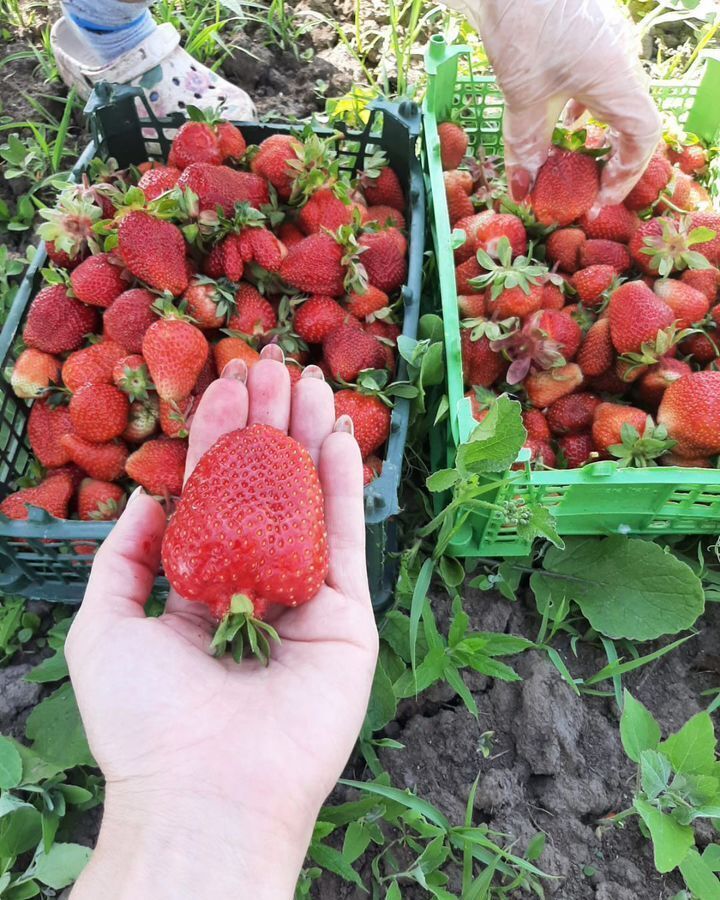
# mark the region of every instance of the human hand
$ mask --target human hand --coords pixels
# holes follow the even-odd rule
[[[519,201],[527,195],[550,149],[553,129],[563,109],[571,99],[574,117],[585,108],[609,126],[613,152],[603,170],[601,188],[595,207],[620,203],[640,178],[661,136],[661,118],[648,92],[647,78],[642,71],[632,27],[614,0],[525,0],[445,0],[446,4],[462,11],[479,31],[505,98],[504,137],[508,181],[513,197]]]
[[[365,561],[362,468],[359,450],[351,434],[333,430],[335,421],[333,394],[317,369],[310,368],[291,391],[287,368],[266,356],[251,369],[246,384],[231,375],[244,367],[237,361],[206,392],[191,426],[186,477],[204,452],[224,433],[257,422],[273,425],[302,442],[317,463],[324,494],[330,559],[328,580],[311,603],[281,613],[273,623],[281,638],[267,669],[254,660],[215,659],[208,653],[215,624],[204,604],[187,602],[171,592],[164,615],[147,619],[143,610],[158,568],[166,515],[160,504],[144,493],[134,496],[95,559],[85,598],[68,637],[66,650],[70,672],[90,746],[108,782],[105,815],[96,854],[75,888],[73,900],[97,896],[172,898],[214,896],[291,897],[320,806],[341,773],[360,730],[374,673],[378,639],[370,602]]]

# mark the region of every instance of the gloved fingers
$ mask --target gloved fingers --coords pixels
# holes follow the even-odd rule
[[[518,202],[525,198],[531,189],[538,171],[547,158],[551,145],[553,130],[567,98],[557,96],[530,106],[518,107],[511,103],[506,106],[503,123],[506,170],[508,181],[513,199]]]

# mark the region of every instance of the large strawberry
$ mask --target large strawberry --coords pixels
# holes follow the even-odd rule
[[[127,355],[126,349],[112,340],[106,340],[71,354],[62,366],[62,379],[67,389],[74,393],[87,384],[108,383],[112,382],[114,368],[118,361]]]
[[[207,340],[201,331],[187,321],[172,315],[157,321],[147,330],[143,339],[142,352],[159,396],[166,400],[181,400],[190,394],[205,363],[209,352]]]
[[[332,236],[325,234],[316,234],[309,236],[288,250],[287,255],[282,262],[279,274],[285,282],[301,291],[336,297],[342,296],[345,292],[344,284],[347,268],[343,260],[344,256],[343,248]]]
[[[574,392],[583,382],[583,375],[577,363],[569,363],[564,366],[531,374],[525,382],[525,389],[529,400],[533,407],[540,409],[544,409],[563,397]]]
[[[273,306],[259,292],[254,286],[248,283],[241,283],[238,287],[235,297],[235,310],[228,321],[228,329],[253,337],[265,335],[277,326],[277,317]]]
[[[658,422],[666,426],[669,436],[677,442],[673,452],[682,457],[692,457],[713,456],[720,453],[720,372],[706,371],[688,374],[671,384],[665,391],[658,413]]]
[[[213,346],[213,354],[217,372],[221,374],[227,363],[235,359],[243,359],[249,368],[259,361],[260,357],[258,351],[248,345],[247,342],[240,337],[234,336],[230,336],[221,339],[218,343]]]
[[[595,322],[586,334],[577,356],[577,362],[581,369],[584,376],[589,377],[597,377],[608,371],[613,366],[615,354],[610,331],[610,318],[603,318]]]
[[[358,240],[362,253],[359,260],[365,268],[370,283],[387,294],[391,294],[402,286],[407,276],[407,260],[404,246],[397,239],[398,232],[394,229],[389,229],[384,231],[364,233]]]
[[[258,153],[251,159],[251,168],[253,172],[270,182],[281,199],[288,200],[291,196],[293,185],[298,171],[297,166],[302,154],[302,143],[296,138],[289,135],[274,135],[261,142]]]
[[[593,217],[587,214],[581,217],[579,221],[580,226],[588,238],[595,239],[609,240],[627,244],[639,223],[638,217],[623,204],[601,207]]]
[[[455,170],[444,173],[444,182],[449,219],[452,227],[459,221],[473,215],[475,208],[470,195],[473,187],[473,178],[469,172],[461,170]]]
[[[114,262],[110,254],[102,253],[87,258],[74,269],[71,275],[71,284],[74,295],[81,301],[90,305],[105,308],[109,307],[117,297],[128,288],[128,278],[124,276],[122,268]]]
[[[105,481],[114,481],[122,476],[128,453],[126,445],[121,441],[99,444],[87,441],[74,434],[66,434],[61,439],[61,443],[74,463],[86,472],[91,477]]]
[[[23,489],[7,496],[0,504],[0,513],[14,520],[26,520],[29,514],[28,505],[34,506],[43,509],[55,518],[64,519],[68,518],[69,505],[74,489],[72,478],[65,472],[50,473],[38,486]]]
[[[346,202],[338,197],[333,190],[326,188],[315,191],[300,212],[298,219],[298,223],[306,235],[322,232],[323,228],[335,233],[342,226],[351,224],[355,210],[360,208],[357,204]]]
[[[347,389],[335,393],[335,411],[336,419],[343,415],[350,415],[354,425],[354,434],[364,459],[384,444],[388,437],[390,429],[391,413],[389,407],[376,396],[365,394],[359,391]]]
[[[593,438],[597,451],[608,452],[611,446],[622,444],[622,426],[628,424],[641,433],[644,431],[649,415],[643,410],[636,407],[622,405],[616,403],[602,402],[595,408],[592,429]]]
[[[187,448],[186,442],[166,437],[161,437],[146,442],[128,457],[124,467],[127,475],[143,487],[148,493],[158,496],[179,496],[182,490]]]
[[[96,310],[69,296],[64,285],[54,285],[43,288],[34,299],[29,308],[23,332],[23,340],[27,346],[51,354],[58,354],[74,350],[81,346],[86,336],[96,330],[98,323],[98,315]]]
[[[692,370],[688,363],[671,357],[664,357],[655,365],[649,368],[643,375],[636,389],[637,395],[642,402],[652,408],[657,408],[663,397],[665,390],[673,383],[685,375],[689,374]]]
[[[182,125],[173,140],[168,159],[169,165],[181,169],[198,162],[219,165],[227,159],[239,159],[245,153],[246,143],[242,134],[235,126],[228,122],[189,121]]]
[[[458,264],[474,256],[476,249],[478,233],[484,222],[495,217],[496,213],[492,210],[484,210],[461,219],[454,223],[454,230],[463,232],[465,236],[464,242],[454,249],[455,262]]]
[[[150,291],[140,288],[126,290],[115,300],[110,308],[106,310],[103,316],[104,332],[110,339],[123,347],[130,353],[140,353],[142,346],[142,339],[149,326],[158,318],[152,307],[157,298]]]
[[[440,145],[441,162],[443,170],[450,170],[457,169],[466,155],[468,148],[468,136],[461,126],[452,122],[445,122],[438,125],[437,131]]]
[[[587,238],[584,232],[578,228],[564,228],[554,231],[546,240],[546,254],[548,262],[557,266],[560,271],[573,274],[581,267],[580,256],[582,248],[586,242]]]
[[[13,391],[19,397],[28,399],[42,396],[50,385],[60,382],[61,363],[57,358],[49,354],[29,347],[21,353],[14,364],[10,380]]]
[[[654,154],[640,179],[624,200],[626,207],[631,210],[642,210],[654,204],[658,199],[661,193],[671,179],[673,170],[670,161],[660,153]]]
[[[328,335],[323,342],[323,356],[333,378],[347,382],[354,382],[363,369],[382,369],[385,364],[385,355],[381,343],[373,336],[360,329],[355,325],[343,325]]]
[[[625,245],[615,241],[591,239],[584,242],[579,253],[579,259],[580,267],[585,268],[598,265],[605,265],[612,266],[619,274],[624,272],[630,268],[631,262],[630,255]]]
[[[237,203],[246,203],[256,210],[271,201],[266,180],[258,175],[233,169],[227,166],[219,166],[196,162],[185,169],[177,182],[177,189],[184,191],[188,188],[197,198],[197,213],[208,211],[215,212],[219,206],[227,217],[232,214]]]
[[[711,304],[717,300],[720,287],[720,270],[714,267],[706,269],[688,269],[681,274],[680,279],[682,282],[691,286],[705,294]]]
[[[170,222],[160,220],[141,210],[133,210],[122,218],[118,230],[118,248],[125,265],[137,278],[159,291],[168,291],[175,296],[181,295],[188,285],[189,277],[185,253],[185,242],[181,231]]]
[[[609,306],[610,329],[613,345],[619,354],[641,353],[645,344],[656,344],[659,333],[669,328],[675,320],[675,316],[671,308],[657,296],[641,280],[621,285],[612,295]]]
[[[311,601],[325,581],[328,569],[328,548],[321,485],[309,452],[294,440],[271,426],[257,424],[224,435],[206,452],[191,475],[164,537],[162,553],[163,567],[173,587],[187,600],[205,603],[218,619],[229,617],[217,639],[231,640],[249,618],[262,618],[271,603],[292,607]]]
[[[313,295],[305,301],[298,307],[294,317],[294,327],[297,334],[300,338],[310,344],[322,343],[329,334],[351,319],[347,312],[334,298],[320,295]]]
[[[85,386],[72,396],[70,403],[70,417],[75,434],[88,441],[99,443],[105,443],[121,435],[128,424],[129,402],[126,394],[113,385],[105,384],[90,384]]]
[[[362,190],[369,206],[389,206],[402,212],[405,208],[405,202],[404,193],[398,177],[392,168],[386,165],[374,174],[364,173],[361,179]]]
[[[579,299],[584,305],[593,307],[602,304],[603,294],[611,287],[617,276],[617,270],[611,265],[594,265],[577,271],[571,278],[570,282]]]
[[[544,225],[567,226],[589,211],[593,206],[599,190],[599,175],[597,163],[592,157],[577,152],[555,149],[550,155],[539,171],[531,195],[531,204],[537,220]]]
[[[474,328],[461,328],[461,344],[464,380],[466,385],[488,388],[504,375],[508,367],[508,363],[501,353],[494,351],[488,338],[484,334],[473,339]]]
[[[675,316],[677,327],[683,329],[702,321],[710,307],[710,302],[702,292],[679,280],[670,278],[666,279],[658,279],[653,286],[654,293],[664,301],[672,310]]]
[[[64,434],[71,433],[73,429],[67,405],[53,404],[49,399],[37,400],[32,406],[28,421],[28,437],[31,449],[41,464],[46,468],[54,468],[65,465],[70,462],[70,457],[65,448],[61,445],[60,440]]]
[[[173,166],[166,166],[158,165],[142,174],[138,182],[138,186],[143,192],[147,201],[149,202],[156,199],[163,194],[173,189],[175,186],[181,173],[180,169]]]
[[[547,412],[547,422],[552,432],[557,435],[587,431],[592,426],[595,410],[602,400],[596,395],[589,392],[578,392],[560,398],[551,405]]]
[[[587,463],[597,456],[592,435],[588,432],[580,432],[582,433],[564,435],[559,438],[557,443],[568,468],[578,468]]]
[[[500,253],[500,242],[504,238],[509,242],[513,258],[525,255],[528,247],[527,232],[521,219],[513,214],[500,213],[483,218],[476,229],[474,250],[482,249],[491,257],[498,258]]]
[[[124,507],[126,495],[122,487],[113,483],[90,478],[83,478],[78,490],[78,515],[81,520],[94,521],[112,521],[118,518]]]
[[[712,266],[720,267],[720,213],[714,212],[700,212],[691,214],[688,218],[688,225],[691,230],[703,228],[707,230],[708,234],[706,240],[693,244],[693,250],[705,257]]]

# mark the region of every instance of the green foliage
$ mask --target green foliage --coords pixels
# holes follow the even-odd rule
[[[20,648],[32,640],[40,624],[40,620],[37,615],[26,610],[27,601],[22,597],[0,597],[0,665],[6,665]]]

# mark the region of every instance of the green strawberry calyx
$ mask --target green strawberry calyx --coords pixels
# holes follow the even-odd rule
[[[648,467],[657,465],[656,459],[673,448],[677,442],[669,438],[667,428],[663,425],[655,425],[652,418],[648,415],[642,436],[634,426],[627,422],[621,426],[621,444],[611,445],[608,449],[613,456],[618,459],[620,467]]]
[[[251,598],[243,594],[236,594],[231,599],[229,610],[220,622],[213,638],[211,647],[217,657],[223,656],[229,648],[235,662],[240,662],[246,654],[255,656],[266,667],[270,659],[271,641],[280,642],[279,636],[274,628],[254,615],[255,607]]]
[[[491,298],[496,300],[504,290],[519,287],[525,295],[530,294],[532,287],[541,285],[548,274],[547,267],[534,261],[531,256],[532,248],[528,250],[528,255],[522,255],[512,259],[512,250],[509,240],[503,236],[498,243],[498,260],[494,259],[483,249],[477,250],[477,260],[486,272],[468,282],[474,287],[479,288],[491,287]]]

